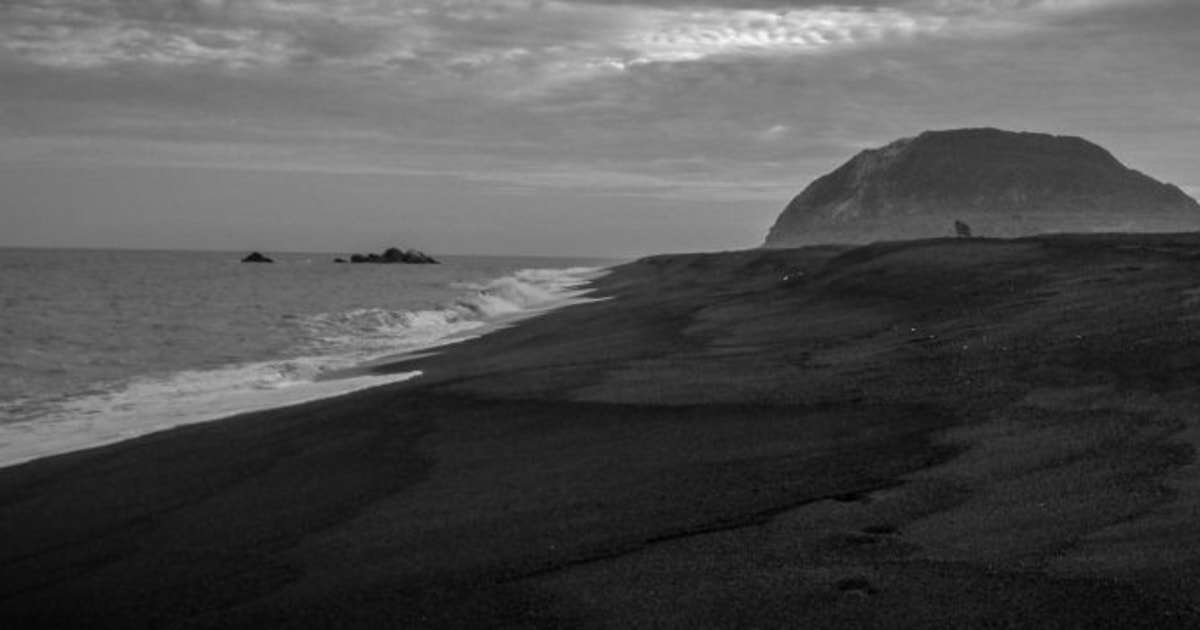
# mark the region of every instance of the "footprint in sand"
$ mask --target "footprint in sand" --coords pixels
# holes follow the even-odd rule
[[[859,577],[852,577],[840,580],[835,583],[835,588],[840,591],[849,595],[866,596],[877,594],[879,590],[865,578]]]

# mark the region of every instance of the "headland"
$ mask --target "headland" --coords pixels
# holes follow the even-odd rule
[[[789,247],[825,243],[853,243],[949,236],[953,225],[970,226],[978,236],[1015,237],[1046,233],[1141,232],[1179,232],[1195,230],[1200,223],[1200,205],[1179,188],[1126,166],[1104,148],[1080,137],[985,128],[928,131],[861,152],[831,172],[814,180],[784,208],[764,240],[767,247]]]

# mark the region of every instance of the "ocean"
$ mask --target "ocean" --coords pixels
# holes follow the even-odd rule
[[[241,264],[242,253],[175,251],[0,249],[0,413],[0,466],[125,439],[165,428],[336,395],[376,385],[419,377],[419,372],[380,376],[349,369],[480,334],[514,318],[582,298],[579,286],[615,262],[593,259],[445,256],[440,265],[335,264],[333,254],[304,253],[270,254],[276,264]]]

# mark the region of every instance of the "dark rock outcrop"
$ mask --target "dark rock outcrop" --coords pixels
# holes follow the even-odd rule
[[[404,250],[394,247],[386,249],[382,254],[355,254],[350,257],[349,262],[354,263],[393,263],[416,264],[435,264],[439,262],[431,256],[421,251],[414,249]]]
[[[255,251],[244,257],[241,262],[246,263],[273,263],[274,260],[264,255],[259,252]]]
[[[768,234],[764,247],[781,247],[840,242],[848,243],[952,235],[955,221],[966,221],[980,236],[1017,236],[1048,232],[1185,231],[1200,229],[1200,205],[1177,187],[1157,181],[1120,163],[1106,150],[1081,138],[985,129],[930,131],[877,149],[863,151],[834,171],[814,181],[786,207]]]

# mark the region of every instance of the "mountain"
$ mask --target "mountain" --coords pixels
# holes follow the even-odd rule
[[[834,171],[814,181],[787,205],[767,236],[764,247],[784,247],[833,242],[849,243],[953,235],[955,221],[965,222],[980,236],[1017,236],[1048,232],[1187,231],[1200,229],[1200,204],[1173,185],[1165,184],[1123,165],[1106,150],[1081,138],[983,128],[924,132],[917,137],[899,140],[881,148],[863,151]]]

